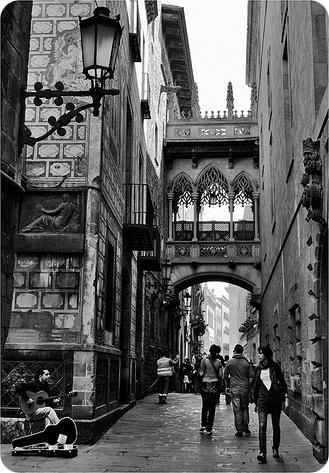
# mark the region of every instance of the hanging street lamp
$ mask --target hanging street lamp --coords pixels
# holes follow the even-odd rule
[[[91,80],[91,88],[87,91],[64,91],[64,86],[62,82],[58,82],[54,85],[56,90],[43,89],[43,85],[40,81],[34,84],[34,92],[24,92],[24,97],[34,97],[33,101],[35,106],[42,106],[42,99],[46,99],[54,98],[55,105],[59,106],[63,105],[63,96],[82,97],[92,97],[92,102],[77,108],[76,109],[74,103],[68,102],[65,107],[67,112],[58,118],[50,115],[48,122],[52,127],[45,134],[36,138],[31,136],[31,132],[25,125],[23,130],[22,144],[33,146],[38,142],[43,140],[56,131],[61,137],[67,133],[64,127],[74,119],[79,123],[83,121],[83,116],[81,112],[89,108],[93,108],[93,115],[98,117],[102,97],[109,95],[119,95],[119,89],[105,89],[106,81],[113,78],[123,27],[119,26],[120,15],[117,15],[115,19],[110,18],[110,12],[108,8],[103,7],[99,7],[94,10],[94,16],[84,19],[79,18],[81,36],[83,67],[83,72],[87,79]]]
[[[187,312],[189,311],[191,303],[191,295],[186,291],[183,297],[184,305],[185,308]]]

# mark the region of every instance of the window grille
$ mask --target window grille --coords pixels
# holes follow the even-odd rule
[[[207,169],[202,175],[199,180],[198,185],[198,193],[200,197],[200,204],[219,205],[228,204],[229,201],[228,192],[229,189],[227,181],[225,177],[220,170],[213,166]]]

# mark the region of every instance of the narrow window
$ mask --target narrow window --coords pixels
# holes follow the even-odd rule
[[[287,40],[286,38],[284,45],[283,55],[282,60],[282,71],[283,75],[282,79],[283,95],[283,114],[285,133],[286,157],[287,169],[289,169],[290,163],[292,156],[291,134],[292,120],[292,114],[291,93],[290,80],[289,69],[288,46]]]
[[[112,244],[109,242],[107,243],[106,262],[106,296],[105,317],[104,326],[105,330],[113,332],[114,328],[114,321],[115,283],[115,250]]]

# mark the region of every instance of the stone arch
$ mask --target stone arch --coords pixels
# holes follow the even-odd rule
[[[199,195],[199,202],[202,204],[212,203],[221,205],[224,204],[228,204],[229,198],[230,186],[227,179],[225,175],[218,165],[211,164],[202,171],[198,177],[196,182],[198,195]]]
[[[173,195],[174,205],[185,205],[186,207],[192,203],[193,186],[190,178],[184,171],[174,178],[171,184],[171,191]]]
[[[193,189],[192,180],[188,174],[184,172],[182,172],[175,176],[171,183],[169,187],[170,188],[169,192],[174,192],[176,191],[189,189],[192,193]]]
[[[259,297],[261,293],[261,284],[260,271],[250,265],[237,265],[232,271],[225,263],[214,265],[200,264],[195,270],[189,265],[182,266],[174,268],[171,275],[171,279],[173,286],[173,290],[177,293],[192,285],[210,281],[220,281],[230,283],[247,290],[255,297]]]
[[[245,189],[251,196],[253,192],[257,192],[258,187],[258,183],[245,171],[243,170],[235,176],[231,183],[231,188],[234,193],[238,192],[240,188],[241,189]]]
[[[234,204],[240,204],[243,206],[247,204],[252,205],[253,203],[253,192],[255,191],[253,183],[250,177],[245,172],[241,172],[233,179],[232,184],[232,188],[234,195]]]

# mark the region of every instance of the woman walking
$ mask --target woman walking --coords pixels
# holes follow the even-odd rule
[[[285,395],[287,392],[287,385],[280,367],[272,358],[273,353],[270,347],[266,346],[262,346],[258,348],[259,358],[259,364],[256,368],[255,373],[255,379],[252,390],[253,400],[256,404],[255,411],[258,412],[259,426],[259,446],[260,452],[257,457],[257,460],[262,463],[266,463],[266,456],[267,452],[266,441],[267,419],[268,414],[271,414],[273,430],[273,442],[272,449],[274,458],[279,458],[280,434],[280,417],[282,409],[282,404],[285,400]]]
[[[211,435],[213,432],[213,425],[215,417],[215,411],[220,389],[220,380],[223,375],[222,363],[217,357],[219,347],[216,345],[211,345],[209,350],[210,354],[201,361],[200,370],[200,374],[202,377],[201,393],[202,399],[201,424],[200,432]]]

